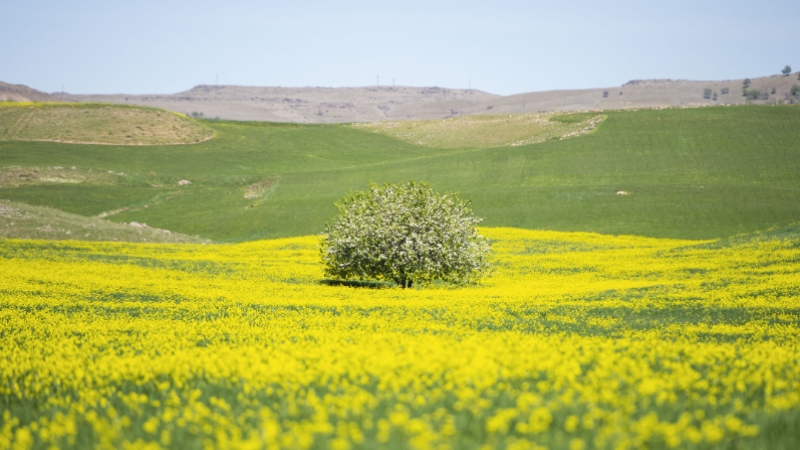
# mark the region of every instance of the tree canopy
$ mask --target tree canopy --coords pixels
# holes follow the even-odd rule
[[[386,280],[394,282],[403,287],[409,287],[415,282],[427,282],[438,280],[460,284],[474,282],[488,272],[489,241],[478,233],[476,226],[482,219],[475,217],[469,207],[469,201],[462,199],[455,193],[439,194],[433,191],[428,184],[411,182],[404,184],[371,184],[367,190],[352,192],[335,204],[340,214],[326,225],[326,233],[321,246],[321,253],[326,275],[337,279]]]

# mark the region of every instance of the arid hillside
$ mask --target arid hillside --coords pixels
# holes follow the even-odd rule
[[[59,94],[50,94],[19,84],[11,84],[0,81],[0,101],[26,102],[33,101],[60,101],[64,98]]]
[[[104,102],[154,106],[191,115],[200,114],[205,118],[312,123],[328,123],[374,121],[394,119],[431,119],[461,115],[482,105],[504,97],[476,90],[462,90],[433,87],[423,88],[411,87],[304,88],[223,86],[201,85],[184,92],[170,95],[82,95],[68,96],[69,100],[88,102]]]
[[[189,119],[180,114],[176,114],[157,109],[116,105],[106,105],[90,103],[37,103],[3,102],[0,106],[0,140],[43,141],[96,144],[129,145],[162,145],[198,143],[213,137],[213,131],[197,121]]]
[[[778,75],[752,79],[747,89],[749,96],[744,95],[744,80],[706,81],[666,80],[633,80],[620,87],[533,92],[507,96],[496,95],[482,91],[426,87],[385,86],[344,88],[307,87],[303,88],[200,85],[186,91],[174,94],[132,95],[125,94],[97,95],[48,94],[20,85],[0,84],[0,100],[23,101],[27,100],[113,103],[156,107],[200,117],[217,119],[310,123],[368,122],[391,120],[414,120],[437,119],[468,115],[551,112],[556,111],[605,110],[668,107],[692,107],[709,105],[750,103],[771,104],[800,102],[800,95],[791,95],[792,86],[800,85],[797,72],[787,76]]]

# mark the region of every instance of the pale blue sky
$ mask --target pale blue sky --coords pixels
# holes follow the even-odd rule
[[[360,86],[393,83],[400,85],[466,88],[471,78],[471,87],[503,95],[540,90],[618,86],[632,79],[673,78],[701,80],[741,78],[776,74],[787,64],[800,70],[800,41],[796,26],[800,13],[799,1],[579,1],[316,1],[110,1],[33,1],[0,0],[2,56],[0,60],[0,81],[24,84],[49,92],[64,90],[74,93],[174,93],[199,84],[229,84],[267,86]]]

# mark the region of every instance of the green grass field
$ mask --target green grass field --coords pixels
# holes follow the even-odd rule
[[[423,180],[439,191],[455,191],[472,198],[475,212],[486,219],[483,225],[696,239],[722,237],[800,221],[800,107],[752,106],[607,112],[607,118],[592,134],[516,147],[438,149],[413,145],[382,134],[342,125],[301,125],[205,121],[217,133],[215,138],[199,144],[176,146],[114,146],[12,141],[0,141],[0,171],[15,166],[26,168],[74,167],[81,173],[114,171],[114,175],[72,183],[37,182],[0,185],[0,198],[53,208],[86,216],[100,215],[117,222],[144,222],[152,226],[219,241],[238,241],[319,233],[335,211],[332,203],[350,190],[364,189],[369,182]],[[190,180],[190,185],[178,186],[179,180]]]

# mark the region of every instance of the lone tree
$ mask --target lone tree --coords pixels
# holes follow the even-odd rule
[[[781,73],[784,75],[782,76],[789,76],[792,70],[790,66],[788,65],[787,65],[782,69]]]
[[[482,219],[475,217],[469,207],[469,202],[452,193],[442,195],[435,192],[426,183],[410,182],[406,184],[370,184],[368,190],[352,192],[335,204],[340,214],[326,225],[326,233],[321,246],[321,254],[326,276],[342,279],[364,279],[390,280],[405,288],[416,282],[439,280],[460,284],[475,282],[488,271],[489,244],[487,239],[479,235],[475,227]]]

